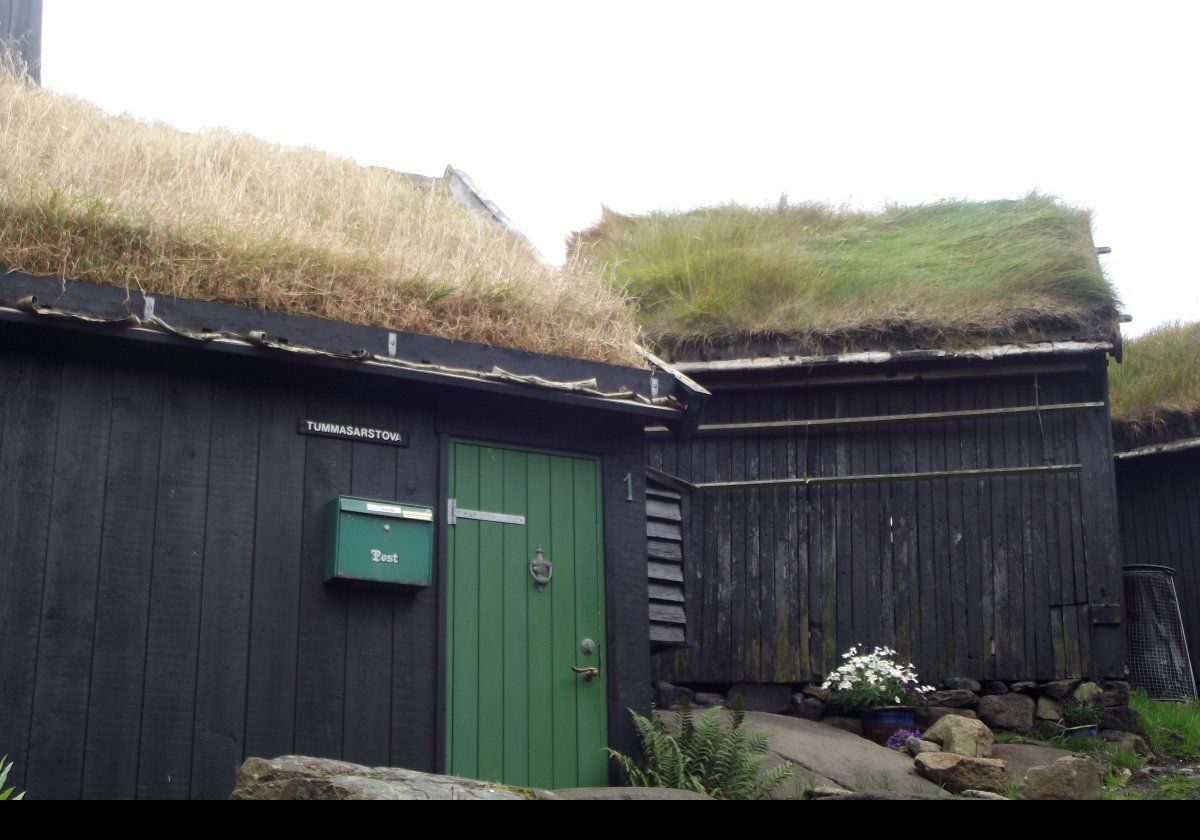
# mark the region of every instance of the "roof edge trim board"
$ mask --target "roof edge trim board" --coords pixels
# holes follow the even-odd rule
[[[1118,460],[1122,460],[1160,454],[1166,454],[1200,448],[1200,437],[1179,440],[1166,443],[1150,445],[1116,453],[1114,457]]]
[[[868,351],[816,356],[797,356],[701,361],[675,362],[673,367],[686,374],[698,374],[816,367],[843,364],[883,364],[892,362],[953,359],[980,359],[985,360],[1038,355],[1060,355],[1099,352],[1113,353],[1117,345],[1110,341],[1058,341],[1005,345],[995,345],[972,349],[956,350],[942,350],[930,349],[899,351]]]
[[[290,358],[307,364],[393,376],[397,378],[506,394],[516,397],[574,404],[676,421],[684,413],[681,408],[650,404],[515,381],[473,375],[460,371],[435,369],[431,366],[411,367],[398,360],[383,361],[380,357],[351,358],[346,354],[328,353],[301,345],[269,345],[240,336],[216,335],[201,342],[178,331],[147,326],[135,318],[109,320],[85,315],[77,316],[60,310],[39,314],[20,308],[0,305],[0,321],[25,325],[39,324],[86,333],[107,335],[162,344],[207,348],[217,352],[276,359]]]
[[[703,409],[712,396],[709,390],[682,372],[679,367],[663,360],[638,343],[633,347],[651,366],[673,378],[676,382],[688,395],[682,423],[678,424],[678,433],[685,438],[693,434],[699,425]]]
[[[601,391],[631,391],[652,400],[652,370],[643,364],[621,364],[546,353],[509,346],[409,332],[383,326],[350,323],[321,317],[249,305],[142,292],[138,289],[0,270],[0,302],[10,306],[29,297],[66,310],[111,319],[122,319],[131,314],[144,318],[152,314],[178,328],[199,332],[250,336],[261,332],[282,343],[304,344],[330,351],[361,354],[365,352],[487,372],[498,366],[515,374],[538,376],[559,381],[596,380]],[[674,377],[661,377],[660,395],[681,397],[684,392]]]

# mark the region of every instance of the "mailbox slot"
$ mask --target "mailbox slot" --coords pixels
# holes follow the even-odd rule
[[[328,504],[327,540],[325,563],[325,580],[363,581],[413,587],[428,587],[432,583],[434,512],[431,507],[406,503],[345,496],[339,496]]]

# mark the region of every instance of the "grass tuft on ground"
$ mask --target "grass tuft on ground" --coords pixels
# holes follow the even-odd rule
[[[807,204],[758,208],[730,205],[681,212],[628,216],[606,210],[598,225],[573,237],[571,252],[605,267],[617,291],[631,295],[640,308],[643,328],[651,339],[668,346],[770,337],[801,343],[808,352],[831,352],[889,346],[940,347],[1063,335],[1112,338],[1118,301],[1095,256],[1089,213],[1043,195],[1032,194],[1021,199],[983,202],[949,201],[871,213]]]
[[[126,287],[155,293],[215,300],[583,358],[640,364],[631,346],[638,334],[632,307],[591,268],[571,264],[561,270],[544,264],[522,236],[461,206],[440,182],[428,189],[393,171],[366,166],[312,149],[286,147],[220,129],[188,134],[166,125],[113,116],[84,101],[42,89],[11,70],[0,75],[0,268]]]
[[[1133,442],[1148,438],[1166,439],[1194,435],[1200,427],[1197,419],[1200,414],[1200,322],[1175,322],[1161,326],[1125,343],[1122,364],[1110,363],[1109,372],[1113,418],[1118,427],[1118,439],[1126,438]]]
[[[1182,703],[1153,700],[1142,690],[1136,688],[1131,694],[1130,703],[1139,715],[1149,744],[1156,754],[1186,761],[1200,762],[1200,701]]]

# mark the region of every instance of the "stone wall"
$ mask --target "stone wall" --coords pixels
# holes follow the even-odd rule
[[[1063,732],[1062,715],[1064,705],[1071,702],[1087,703],[1098,709],[1100,730],[1116,733],[1140,733],[1138,714],[1129,706],[1129,684],[1124,681],[1095,679],[1090,680],[1026,681],[1009,682],[997,681],[980,682],[969,678],[954,677],[937,684],[924,705],[917,709],[916,724],[918,729],[926,729],[942,717],[950,714],[979,719],[993,729],[1051,738]],[[727,704],[739,696],[745,710],[787,714],[811,720],[818,720],[853,731],[859,728],[858,720],[829,703],[829,693],[817,683],[791,684],[677,685],[660,681],[654,685],[655,704],[660,708],[672,708],[684,699],[699,707]],[[1115,734],[1106,738],[1113,741],[1121,736]]]

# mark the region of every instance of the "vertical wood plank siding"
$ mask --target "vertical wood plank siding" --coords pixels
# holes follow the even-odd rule
[[[689,648],[656,655],[655,677],[692,683],[799,682],[820,677],[837,664],[838,653],[855,643],[893,645],[931,680],[960,674],[978,678],[1041,679],[1080,676],[1118,676],[1123,672],[1124,638],[1121,626],[1093,624],[1089,605],[1120,601],[1111,441],[1104,407],[1077,410],[933,421],[803,428],[781,434],[744,433],[742,437],[648,438],[648,464],[692,483],[738,480],[1079,464],[1081,470],[1056,473],[753,489],[702,489],[692,499],[685,568]],[[717,390],[702,422],[813,419],[1011,407],[1108,400],[1102,357],[1096,357],[1087,372],[1031,374],[973,380],[967,377],[887,383]]]
[[[650,678],[642,424],[637,418],[482,395],[284,364],[214,358],[203,351],[133,348],[115,340],[69,337],[47,330],[6,327],[0,332],[0,748],[16,764],[8,782],[29,790],[29,798],[226,798],[244,757],[301,753],[436,772],[439,756],[439,586],[416,590],[330,588],[323,581],[325,505],[340,493],[398,499],[444,509],[438,483],[445,443],[451,436],[559,449],[597,456],[602,470],[608,634],[605,680],[609,694],[610,744],[629,753],[634,747],[627,708],[648,712]],[[302,416],[405,429],[412,445],[400,448],[296,434]],[[625,473],[633,473],[634,502],[626,502]]]
[[[1200,674],[1200,449],[1118,460],[1116,475],[1124,562],[1131,564],[1150,564],[1170,567],[1176,571],[1175,584],[1194,670]]]

